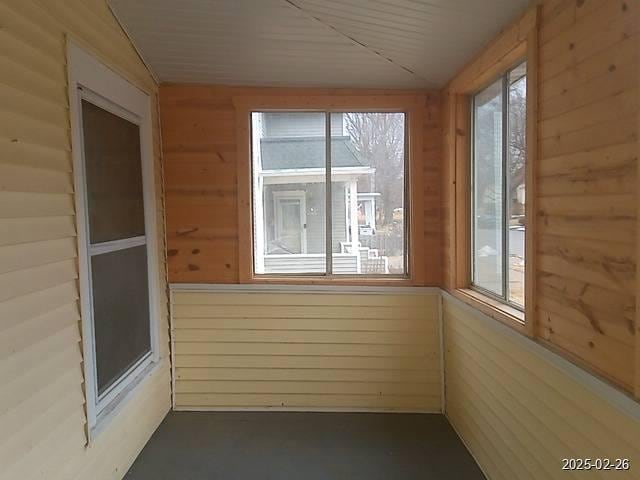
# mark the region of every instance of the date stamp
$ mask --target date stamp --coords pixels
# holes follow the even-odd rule
[[[630,470],[631,466],[630,460],[626,458],[562,458],[562,470],[569,470],[573,471],[578,470],[591,470],[602,471],[611,470],[626,471]]]

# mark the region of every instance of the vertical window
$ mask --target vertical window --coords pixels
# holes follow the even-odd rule
[[[525,227],[526,97],[526,64],[522,63],[507,73],[473,97],[472,176],[473,187],[472,198],[472,286],[519,308],[524,308]]]
[[[144,371],[158,360],[156,319],[157,315],[157,247],[155,241],[155,204],[149,97],[72,44],[70,50],[70,104],[73,117],[73,145],[76,209],[78,228],[79,274],[83,329],[83,349],[88,421],[91,428],[96,426],[103,412],[110,412],[114,404],[133,388]]]
[[[405,145],[405,115],[401,113],[340,112],[298,112],[253,112],[251,116],[252,130],[252,154],[254,270],[256,274],[340,275],[407,275],[407,231]]]
[[[325,114],[321,112],[271,112],[252,114],[252,151],[254,244],[254,268],[256,273],[283,274],[326,274],[326,243],[325,239],[327,206],[326,197],[326,153],[327,147]]]
[[[88,226],[88,253],[90,258],[95,362],[98,398],[102,397],[126,372],[151,353],[146,239],[139,126],[82,98],[82,125],[84,152]]]

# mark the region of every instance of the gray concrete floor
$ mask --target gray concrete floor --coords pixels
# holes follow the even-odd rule
[[[303,480],[351,480],[484,479],[480,470],[445,418],[434,414],[317,413],[173,412],[167,416],[126,475],[125,480],[278,480],[282,479]]]

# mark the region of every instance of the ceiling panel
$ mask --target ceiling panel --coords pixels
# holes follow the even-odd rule
[[[441,86],[496,34],[527,7],[528,0],[138,0],[109,0],[114,11],[147,62],[161,81],[238,85],[401,88],[431,88]]]

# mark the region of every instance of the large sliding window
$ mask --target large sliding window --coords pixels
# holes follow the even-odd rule
[[[520,309],[524,309],[525,237],[526,220],[525,215],[526,112],[526,64],[522,63],[509,71],[473,97],[472,180],[472,281],[473,287]]]
[[[407,276],[408,272],[407,259],[408,224],[405,141],[405,113],[288,111],[284,112],[251,112],[252,131],[253,265],[255,274],[282,275],[383,275]]]

